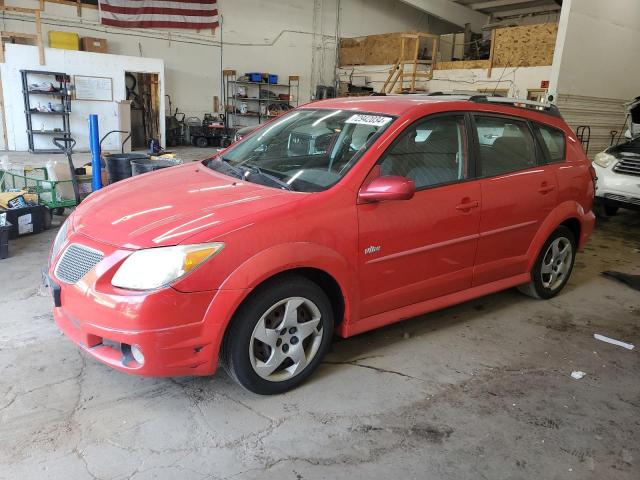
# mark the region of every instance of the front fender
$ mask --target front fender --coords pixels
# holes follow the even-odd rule
[[[321,270],[335,279],[343,293],[345,309],[344,318],[338,331],[339,334],[343,334],[343,330],[350,319],[357,318],[357,300],[355,286],[355,271],[342,255],[325,246],[304,242],[294,242],[274,246],[264,250],[249,258],[228,275],[217,290],[204,317],[204,337],[211,340],[213,355],[208,373],[215,371],[220,348],[226,329],[236,310],[259,284],[277,274],[296,268],[312,268]]]
[[[528,266],[527,271],[531,271],[535,262],[538,257],[545,242],[557,227],[568,219],[575,218],[580,222],[580,227],[581,234],[579,239],[576,239],[578,243],[578,247],[582,248],[593,230],[595,219],[593,212],[586,212],[581,204],[573,200],[569,200],[559,204],[549,214],[540,226],[536,235],[530,245],[527,253],[528,261]]]
[[[293,242],[274,246],[260,252],[245,261],[228,276],[220,286],[220,290],[245,290],[248,294],[257,286],[264,281],[280,273],[297,268],[311,268],[320,270],[331,276],[338,284],[343,294],[345,305],[345,315],[343,323],[347,323],[349,319],[358,318],[355,310],[357,305],[356,270],[344,257],[337,252],[325,246],[308,242]]]

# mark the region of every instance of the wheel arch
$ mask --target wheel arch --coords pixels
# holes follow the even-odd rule
[[[294,274],[299,274],[318,284],[329,297],[337,320],[336,325],[342,325],[357,317],[357,304],[356,271],[343,256],[336,251],[324,245],[305,242],[295,242],[274,246],[255,255],[248,259],[226,278],[220,288],[224,290],[243,290],[244,294],[233,310],[233,314],[256,288],[281,275]]]
[[[576,217],[570,217],[559,224],[567,227],[571,231],[574,236],[576,246],[580,243],[582,224],[581,226],[580,220]]]
[[[345,296],[337,280],[331,275],[322,269],[314,267],[295,267],[280,271],[264,279],[246,292],[246,294],[235,310],[236,311],[258,290],[267,286],[272,282],[290,276],[298,275],[311,281],[320,287],[330,300],[334,316],[336,327],[343,322],[345,314]]]
[[[578,202],[572,201],[567,201],[558,205],[547,217],[542,223],[536,235],[531,243],[527,254],[528,258],[528,266],[527,271],[531,270],[544,244],[549,237],[559,226],[563,225],[570,229],[575,236],[576,246],[581,245],[583,230],[583,222],[586,215],[583,208]]]

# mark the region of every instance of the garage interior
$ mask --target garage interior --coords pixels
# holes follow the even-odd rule
[[[51,293],[42,282],[54,237],[76,206],[122,174],[116,162],[156,162],[137,173],[208,159],[236,140],[237,130],[268,122],[299,106],[321,99],[444,93],[501,96],[555,104],[590,159],[635,135],[629,105],[640,93],[640,4],[635,0],[346,0],[226,0],[194,2],[215,5],[215,20],[200,29],[113,26],[105,6],[135,2],[92,0],[2,0],[0,73],[0,211],[12,225],[0,228],[0,479],[96,479],[233,478],[350,479],[393,478],[464,479],[594,478],[637,479],[640,466],[640,217],[637,210],[597,211],[596,227],[587,246],[578,254],[568,286],[555,298],[541,302],[510,289],[345,339],[336,338],[315,374],[299,388],[280,395],[260,396],[242,389],[220,368],[213,377],[144,377],[122,374],[87,356],[61,333],[53,320]],[[593,338],[595,334],[618,340],[623,346]]]

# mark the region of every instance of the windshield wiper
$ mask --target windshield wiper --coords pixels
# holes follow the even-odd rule
[[[241,164],[233,168],[244,168],[251,175],[257,175],[267,179],[277,184],[282,188],[290,191],[294,190],[292,186],[288,183],[282,180],[275,176],[265,172],[258,167],[259,166],[245,164]]]
[[[244,170],[230,164],[228,160],[221,157],[218,157],[211,160],[208,164],[209,167],[214,169],[223,173],[230,174],[240,179],[244,179],[245,175]],[[217,168],[215,168],[211,165],[214,164]]]
[[[245,164],[232,165],[229,159],[222,157],[218,157],[213,160],[210,163],[216,162],[217,166],[221,166],[220,170],[229,171],[233,173],[237,178],[245,180],[248,177],[254,175],[259,176],[280,187],[287,190],[292,191],[294,190],[291,185],[275,176],[265,172],[257,166]]]

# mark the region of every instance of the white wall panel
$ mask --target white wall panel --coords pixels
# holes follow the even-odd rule
[[[46,67],[39,66],[37,46],[5,45],[6,63],[0,65],[6,113],[8,150],[24,151],[28,149],[20,70],[44,70],[62,72],[72,75],[100,76],[112,78],[113,86],[113,102],[72,100],[72,112],[70,116],[71,132],[77,143],[76,150],[81,151],[88,151],[88,114],[98,114],[101,135],[109,131],[118,129],[117,101],[126,100],[125,71],[158,73],[160,85],[160,108],[164,110],[164,63],[162,59],[145,58],[45,48]],[[63,125],[59,116],[33,115],[34,129],[42,128],[51,129]],[[103,145],[103,150],[120,150],[120,139],[118,135],[111,135]],[[36,148],[54,148],[51,142],[52,135],[36,135]],[[160,115],[160,131],[164,132],[164,116]],[[32,96],[32,107],[38,100],[37,96]],[[41,97],[43,103],[54,100]],[[40,81],[48,80],[41,76]]]

